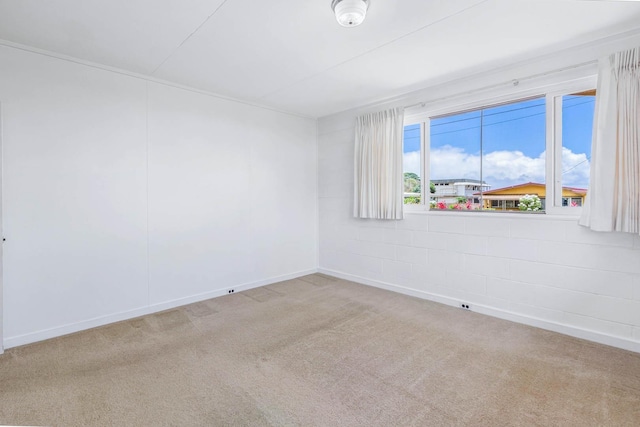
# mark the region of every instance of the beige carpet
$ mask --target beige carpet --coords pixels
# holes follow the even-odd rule
[[[463,425],[505,426],[528,425],[553,426],[640,426],[640,355],[325,276],[313,275],[203,302],[165,312],[7,351],[0,359],[0,424],[72,426],[99,425],[136,426],[242,426],[279,425],[292,426],[440,426]]]

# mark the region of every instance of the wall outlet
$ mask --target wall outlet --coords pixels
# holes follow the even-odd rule
[[[230,289],[228,292],[229,294],[234,293],[234,289]]]
[[[470,305],[466,303],[462,303],[461,302],[460,307],[466,310],[470,310]]]

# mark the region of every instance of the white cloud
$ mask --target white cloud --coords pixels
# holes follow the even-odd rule
[[[420,164],[421,160],[421,156],[419,151],[414,151],[410,152],[404,153],[403,158],[403,172],[412,172],[420,176],[421,176]]]
[[[544,182],[545,178],[545,152],[541,153],[538,157],[534,158],[526,156],[520,151],[495,151],[485,155],[484,159],[483,170],[484,180],[491,184],[493,188],[529,182]]]
[[[530,157],[519,151],[500,150],[485,154],[483,166],[483,180],[489,184],[493,189],[528,182],[545,182],[545,151],[536,157]],[[479,179],[480,173],[480,155],[467,153],[461,148],[447,145],[431,150],[431,169],[430,174],[433,179],[462,178]],[[590,163],[585,153],[573,153],[569,148],[563,148],[563,185],[581,187],[585,188],[588,182]],[[419,170],[419,155],[415,152],[404,154],[405,170]]]
[[[587,188],[589,182],[590,166],[590,162],[585,153],[573,153],[570,149],[563,147],[562,157],[563,185],[583,188]]]
[[[430,154],[431,158],[430,167],[431,165],[430,176],[434,179],[461,178],[479,179],[480,175],[480,156],[467,153],[461,148],[447,145],[440,148],[432,150]]]

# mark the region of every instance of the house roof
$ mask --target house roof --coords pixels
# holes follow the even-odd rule
[[[545,184],[532,182],[528,182],[526,183],[520,184],[494,189],[483,192],[483,194],[499,194],[509,190],[526,187],[536,187],[545,188]],[[481,193],[476,193],[479,194]]]
[[[542,183],[526,182],[527,183],[518,184],[506,187],[499,188],[486,191],[482,192],[483,195],[503,194],[516,189],[528,187],[536,187],[540,188],[540,194],[544,194],[546,189],[546,185]],[[587,189],[572,187],[563,186],[563,191],[570,191],[579,194],[587,194]],[[478,192],[473,195],[479,195],[482,193]]]

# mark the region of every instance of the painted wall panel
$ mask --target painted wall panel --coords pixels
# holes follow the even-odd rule
[[[315,123],[311,121],[157,84],[150,84],[149,99],[150,193],[149,216],[151,303],[158,303],[188,295],[198,294],[231,287],[269,277],[315,268]]]
[[[155,303],[250,281],[255,276],[251,268],[238,269],[242,262],[250,257],[248,211],[240,208],[244,194],[250,183],[249,166],[243,154],[248,152],[248,141],[243,137],[240,116],[236,105],[226,106],[213,98],[151,83],[149,95],[149,180],[150,184],[149,199],[150,302]]]
[[[6,239],[4,258],[4,299],[5,339],[134,308],[145,304],[147,296],[146,257],[146,155],[145,132],[145,82],[113,73],[0,46],[0,97],[3,103],[4,140],[4,226]]]
[[[235,287],[239,290],[305,274],[317,268],[317,208],[316,121],[269,110],[90,66],[8,47],[0,47],[0,83],[4,144],[4,228],[7,241],[4,247],[4,343],[7,348],[225,293],[226,288]]]

